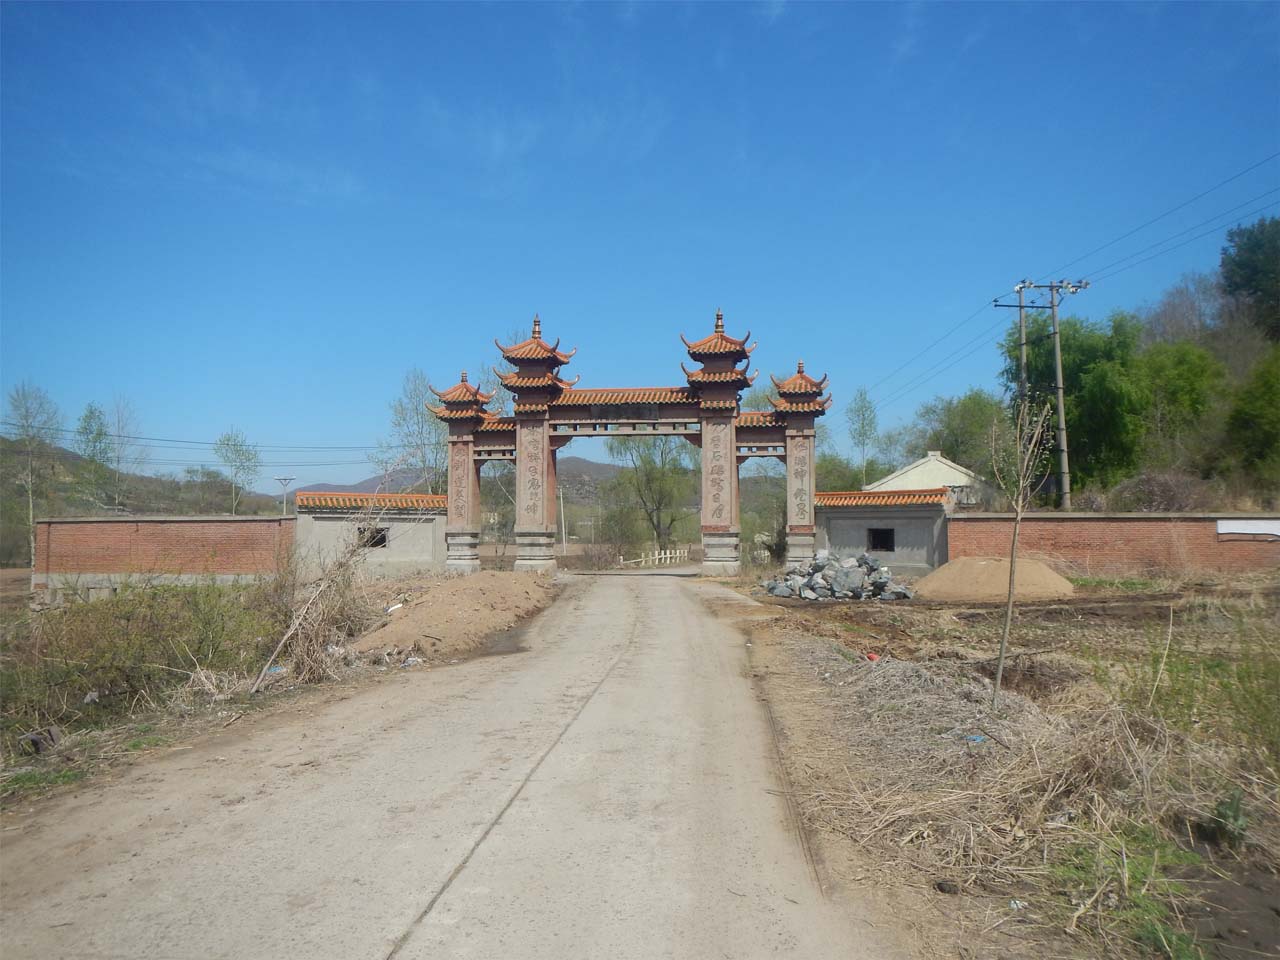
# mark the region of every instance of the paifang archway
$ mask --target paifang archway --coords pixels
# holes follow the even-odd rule
[[[741,391],[753,383],[756,375],[748,373],[753,345],[725,333],[723,315],[717,311],[713,333],[693,343],[680,335],[697,369],[684,368],[685,386],[624,388],[581,388],[560,377],[560,370],[575,355],[545,341],[536,315],[529,340],[498,348],[515,370],[502,376],[502,386],[514,394],[513,417],[500,417],[484,408],[494,395],[483,393],[462,374],[459,383],[444,391],[432,390],[442,403],[430,411],[448,424],[447,569],[460,574],[480,569],[480,466],[488,460],[514,461],[516,481],[516,569],[555,569],[556,497],[556,457],[558,449],[577,437],[678,435],[701,448],[701,531],[704,573],[727,576],[739,572],[739,466],[751,457],[774,457],[785,463],[787,559],[790,563],[811,560],[814,553],[815,421],[831,404],[825,375],[818,381],[805,373],[802,361],[787,380],[772,378],[779,396],[770,412],[744,412],[739,409]]]

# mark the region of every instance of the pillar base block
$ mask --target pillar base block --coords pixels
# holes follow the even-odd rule
[[[702,532],[703,558],[701,570],[702,575],[724,577],[737,576],[741,570],[739,545],[740,533],[734,532]]]
[[[465,575],[477,572],[481,569],[479,551],[480,531],[446,531],[446,571],[451,574]]]
[[[558,568],[554,553],[555,545],[555,533],[547,531],[518,531],[514,534],[516,543],[517,553],[513,568],[518,571],[532,571],[553,572]]]
[[[786,562],[787,566],[798,565],[808,565],[815,559],[815,535],[811,533],[799,533],[787,532]]]

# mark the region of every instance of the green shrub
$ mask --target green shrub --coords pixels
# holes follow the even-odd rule
[[[99,725],[154,702],[168,688],[187,682],[195,668],[243,674],[260,664],[281,630],[281,606],[265,588],[207,584],[192,586],[122,587],[115,597],[49,609],[7,624],[0,638],[0,735],[8,749],[22,733],[55,723],[67,728]]]

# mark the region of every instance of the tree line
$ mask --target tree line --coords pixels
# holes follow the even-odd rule
[[[128,398],[116,397],[108,407],[90,401],[69,429],[61,411],[45,389],[23,381],[8,391],[0,447],[0,564],[29,564],[34,553],[34,520],[46,516],[170,513],[179,515],[215,512],[272,512],[275,499],[247,493],[262,472],[259,448],[234,428],[223,433],[210,449],[221,469],[206,465],[190,465],[179,471],[148,475],[148,444],[141,439],[140,419]]]

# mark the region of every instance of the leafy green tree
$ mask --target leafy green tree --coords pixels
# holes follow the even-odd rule
[[[866,487],[867,481],[868,450],[876,444],[879,434],[876,407],[865,387],[858,387],[846,409],[845,413],[848,424],[850,438],[854,447],[858,451],[862,469],[861,487]]]
[[[1236,395],[1227,421],[1227,435],[1231,450],[1238,456],[1246,471],[1260,481],[1273,488],[1280,487],[1280,345],[1273,347],[1265,359],[1255,367],[1253,374]]]
[[[906,427],[899,439],[903,456],[910,461],[922,457],[930,450],[940,450],[944,456],[982,476],[989,476],[991,467],[990,439],[993,422],[1005,416],[1004,402],[995,393],[974,387],[959,397],[936,397],[919,407],[913,422]]]
[[[607,438],[606,446],[610,456],[624,465],[624,471],[620,474],[639,507],[659,549],[667,550],[673,541],[673,528],[688,512],[697,495],[698,475],[690,452],[693,448],[681,437],[667,436],[646,437],[625,436]]]
[[[859,489],[860,473],[859,468],[845,458],[834,452],[818,453],[815,466],[815,480],[817,489],[821,491],[845,491]]]
[[[261,473],[261,458],[257,446],[250,443],[241,431],[233,429],[222,434],[214,444],[213,451],[215,455],[225,468],[230,479],[231,493],[231,514],[235,515],[245,490]]]
[[[1249,306],[1253,322],[1273,341],[1280,341],[1280,218],[1265,217],[1248,226],[1232,228],[1226,235],[1227,244],[1222,250],[1220,266],[1223,287],[1226,293],[1244,300]]]
[[[1133,473],[1139,463],[1148,397],[1138,377],[1136,359],[1143,326],[1136,316],[1118,311],[1101,324],[1069,316],[1060,320],[1065,409],[1072,476],[1080,487],[1090,483],[1111,484]],[[1051,321],[1047,314],[1035,313],[1028,316],[1028,379],[1032,392],[1052,396],[1056,393]],[[1001,344],[1006,360],[1000,376],[1006,389],[1015,393],[1018,380],[1018,334],[1015,322]]]
[[[1190,342],[1155,343],[1137,356],[1136,375],[1147,395],[1144,425],[1144,466],[1185,468],[1205,451],[1216,431],[1206,425],[1225,391],[1226,369],[1207,349]]]
[[[106,416],[102,409],[94,403],[89,403],[78,420],[73,441],[75,450],[83,459],[79,467],[78,488],[84,498],[99,507],[105,506],[111,494],[112,476],[113,443],[108,427]]]

